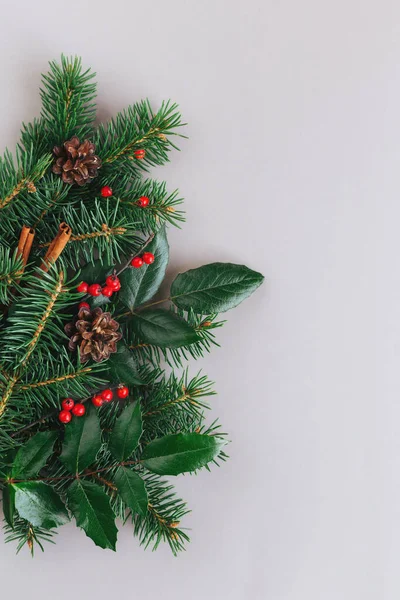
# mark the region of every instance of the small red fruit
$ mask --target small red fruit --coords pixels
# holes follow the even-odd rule
[[[79,310],[83,308],[90,309],[90,305],[86,302],[81,302],[79,305]]]
[[[62,410],[59,414],[59,416],[58,417],[60,422],[66,424],[70,422],[72,418],[71,412],[70,412],[67,410]]]
[[[75,404],[74,400],[71,398],[67,398],[63,400],[61,406],[62,404],[62,409],[65,411],[71,411],[73,408]]]
[[[106,402],[110,402],[113,398],[113,391],[110,389],[106,389],[101,392],[101,395],[102,399]]]
[[[81,282],[77,287],[77,291],[81,293],[87,293],[88,291],[89,286],[88,285],[86,282]]]
[[[106,286],[110,288],[114,291],[118,291],[121,287],[120,281],[118,277],[115,275],[111,275],[106,278]]]
[[[140,160],[144,158],[146,153],[144,149],[139,149],[134,151],[134,156],[135,158]]]
[[[127,386],[119,386],[117,389],[116,393],[118,397],[118,398],[122,399],[126,398],[129,394],[129,390]]]
[[[110,287],[106,286],[102,288],[102,295],[107,297],[111,297],[114,292],[114,290]]]
[[[107,198],[105,197],[109,197],[113,195],[112,189],[108,186],[103,186],[100,192],[102,197]]]
[[[137,203],[140,207],[144,207],[148,206],[150,201],[148,197],[144,196],[142,196],[138,199]]]
[[[136,268],[139,268],[143,266],[143,259],[140,257],[134,257],[131,262],[131,265]]]
[[[155,259],[154,254],[153,254],[150,252],[145,252],[142,256],[144,263],[148,264],[148,265],[153,263]]]
[[[72,410],[73,415],[77,417],[80,417],[84,415],[86,411],[86,409],[84,405],[80,403],[79,403],[75,405]]]
[[[104,403],[104,401],[101,395],[97,394],[92,399],[92,404],[96,407],[98,408],[99,407]]]
[[[92,296],[94,296],[96,297],[101,295],[102,291],[101,286],[98,284],[91,284],[88,289],[88,293]]]

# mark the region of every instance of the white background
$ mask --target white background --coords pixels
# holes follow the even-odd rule
[[[179,270],[217,260],[244,263],[265,274],[268,282],[241,307],[227,314],[228,323],[218,336],[223,347],[190,368],[194,374],[200,368],[217,382],[213,410],[231,436],[230,461],[221,469],[175,480],[178,489],[193,510],[184,523],[192,529],[192,545],[176,560],[165,548],[154,554],[140,550],[128,526],[119,533],[118,554],[100,550],[72,524],[60,530],[57,544],[32,561],[25,550],[16,558],[13,545],[0,545],[1,584],[17,598],[128,598],[175,600],[397,600],[400,592],[400,477],[399,340],[400,283],[398,269],[399,244],[400,76],[400,6],[398,1],[347,0],[147,1],[28,1],[3,5],[0,44],[0,136],[2,149],[16,145],[20,121],[30,121],[40,110],[38,86],[47,61],[63,53],[78,54],[98,72],[99,116],[105,120],[127,105],[147,95],[156,107],[164,97],[178,101],[188,126],[181,153],[173,153],[171,164],[153,173],[186,198],[187,223],[182,231],[172,231],[170,278]]]

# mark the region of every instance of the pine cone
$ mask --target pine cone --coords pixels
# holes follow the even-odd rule
[[[84,307],[79,310],[77,317],[70,323],[65,326],[66,333],[70,336],[69,349],[74,352],[79,346],[80,359],[83,364],[88,361],[90,357],[96,362],[100,362],[108,358],[110,354],[115,353],[117,349],[116,344],[122,337],[121,333],[117,331],[119,327],[118,322],[114,320],[109,312],[105,312],[99,307],[92,310]]]
[[[63,146],[54,146],[53,153],[56,159],[52,169],[53,173],[61,175],[63,182],[69,184],[75,184],[82,186],[89,182],[98,175],[97,171],[101,166],[101,159],[95,153],[95,145],[86,139],[82,144],[76,136],[75,136],[63,144]]]

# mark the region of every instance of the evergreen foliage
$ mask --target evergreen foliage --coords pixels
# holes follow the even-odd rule
[[[169,258],[167,227],[180,227],[184,219],[179,192],[145,176],[150,167],[165,164],[181,133],[182,122],[177,105],[167,101],[155,112],[146,99],[129,107],[105,125],[95,126],[95,87],[93,72],[83,69],[80,59],[62,57],[60,63],[52,62],[41,86],[42,111],[39,119],[22,126],[21,137],[14,156],[7,150],[0,162],[0,482],[3,502],[5,540],[17,543],[17,552],[26,545],[31,552],[52,540],[57,528],[72,519],[98,546],[115,550],[117,538],[116,518],[131,523],[141,545],[154,548],[165,541],[176,555],[190,538],[180,524],[189,511],[166,477],[195,472],[225,460],[226,437],[217,421],[206,424],[213,384],[201,373],[191,377],[187,368],[179,372],[189,358],[197,359],[213,349],[217,329],[225,323],[217,315],[239,304],[262,283],[263,276],[247,267],[228,263],[210,264],[178,275],[165,298],[154,299],[163,281]],[[85,186],[68,185],[51,169],[54,162],[53,148],[74,137],[93,142],[101,163],[97,177]],[[98,329],[90,331],[98,307],[111,314],[103,325],[118,323],[123,337],[103,355],[102,348],[88,360],[69,342],[67,323],[85,322],[85,344],[95,343]],[[76,290],[80,282],[104,286],[107,276],[117,274],[122,288],[111,296],[94,297]],[[63,425],[59,418],[62,400],[69,397],[86,408],[85,414]],[[96,409],[90,400],[110,388],[115,393],[127,385],[126,393]],[[155,260],[135,269],[130,261],[146,252],[153,254]],[[29,252],[21,242],[23,227],[29,232]],[[77,305],[83,300],[91,306],[81,315]],[[113,189],[106,199],[101,193],[103,185]],[[62,242],[59,253],[54,256],[54,240]]]

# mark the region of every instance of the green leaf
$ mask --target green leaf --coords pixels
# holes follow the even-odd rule
[[[115,384],[123,383],[127,385],[143,385],[143,382],[140,378],[138,372],[138,368],[133,354],[121,340],[117,345],[117,352],[111,355],[107,362],[109,369],[108,377],[111,383],[117,383]]]
[[[3,503],[3,509],[4,517],[8,525],[12,528],[14,527],[15,503],[15,491],[12,485],[8,484],[4,486],[2,495]]]
[[[142,433],[142,418],[139,402],[134,402],[126,407],[117,419],[109,441],[109,447],[110,451],[115,458],[120,461],[126,460],[136,448]]]
[[[53,431],[44,431],[36,434],[23,446],[19,450],[14,461],[12,471],[12,478],[17,479],[28,479],[37,476],[39,472],[45,465],[49,457],[52,453],[54,444],[57,438],[57,432]]]
[[[192,472],[204,466],[218,455],[225,442],[214,436],[195,433],[180,433],[165,436],[154,440],[147,445],[144,450],[141,457],[141,462],[148,470],[160,475],[177,475],[186,472]]]
[[[88,263],[81,269],[80,276],[80,280],[89,283],[89,284],[96,283],[102,284],[105,283],[106,277],[112,273],[116,265],[107,263],[98,259],[93,263]]]
[[[170,311],[162,309],[149,309],[135,315],[131,321],[131,326],[134,331],[142,342],[164,348],[177,348],[191,344],[198,340],[199,336],[195,329],[188,324],[185,320]]]
[[[67,491],[68,506],[75,518],[78,526],[84,530],[87,536],[91,538],[97,546],[115,550],[117,538],[117,528],[115,524],[115,515],[111,507],[109,498],[100,486],[88,481],[77,479],[72,484]]]
[[[236,306],[249,296],[260,286],[264,279],[263,275],[250,269],[246,266],[227,263],[213,263],[178,274],[171,287],[171,300],[180,308],[187,310],[191,309],[198,314],[218,313],[226,311]]]
[[[65,427],[65,435],[60,460],[71,473],[80,473],[92,463],[93,463],[101,446],[101,432],[99,420],[97,412],[91,407],[89,411],[82,417],[75,418]]]
[[[130,311],[151,299],[158,290],[164,278],[169,258],[169,248],[164,226],[156,235],[150,244],[146,247],[146,251],[154,254],[155,258],[154,263],[148,265],[144,264],[140,269],[134,268],[128,268],[120,274],[121,288],[119,295],[119,299]]]
[[[140,476],[135,472],[125,467],[119,467],[114,476],[114,482],[118,489],[118,493],[126,505],[132,510],[134,514],[146,515],[148,504],[148,497],[144,482]]]
[[[39,481],[31,481],[27,482],[16,483],[12,485],[15,492],[15,506],[21,518],[25,519],[35,526],[50,529],[67,523],[69,520],[68,514],[63,503],[60,498],[51,486]]]

